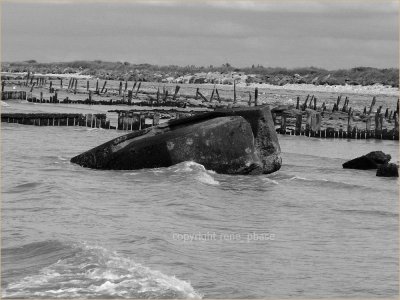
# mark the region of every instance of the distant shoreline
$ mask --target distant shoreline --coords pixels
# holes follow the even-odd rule
[[[291,69],[266,67],[260,65],[248,67],[237,68],[227,63],[220,66],[178,66],[174,65],[162,66],[147,64],[132,64],[128,62],[107,62],[98,60],[92,61],[84,61],[41,63],[34,60],[20,62],[1,62],[1,72],[20,73],[29,72],[33,74],[48,76],[90,78],[97,78],[103,80],[134,81],[139,81],[182,84],[184,83],[205,84],[203,83],[229,85],[238,84],[250,86],[254,84],[268,84],[272,86],[284,86],[294,84],[308,84],[316,86],[370,86],[379,85],[399,88],[399,68],[387,68],[381,69],[369,67],[357,67],[349,69],[329,70],[313,67],[295,68]]]
[[[349,94],[380,95],[395,96],[399,96],[399,88],[380,84],[376,84],[367,86],[357,85],[318,85],[302,83],[281,85],[276,85],[265,83],[238,83],[237,88],[253,88],[257,87],[261,89],[267,89],[281,91],[279,90],[296,91],[319,92],[327,92]],[[35,73],[35,76],[57,78],[75,78],[80,79],[95,80],[94,76],[87,75],[83,75],[79,73],[61,74],[49,74]],[[16,76],[22,78],[27,76],[27,72],[1,72],[1,76]],[[190,85],[195,85],[213,88],[214,84],[210,83],[204,83],[202,84],[187,84]],[[232,88],[230,84],[215,84],[216,87],[221,88],[227,87]],[[170,83],[160,83],[160,85],[174,85],[178,83],[172,82]]]

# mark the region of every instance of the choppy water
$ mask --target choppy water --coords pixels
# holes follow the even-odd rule
[[[283,168],[275,174],[258,176],[230,176],[216,174],[195,163],[187,162],[169,168],[132,171],[104,171],[85,169],[68,162],[72,156],[121,134],[115,131],[70,127],[37,127],[2,123],[2,297],[24,297],[173,298],[352,297],[390,297],[398,294],[398,179],[377,178],[374,171],[343,170],[341,164],[347,159],[375,150],[388,151],[397,162],[398,141],[324,140],[301,137],[279,136],[283,154]]]

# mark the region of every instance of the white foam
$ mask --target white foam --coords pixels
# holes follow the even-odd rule
[[[19,281],[8,285],[3,291],[3,297],[50,297],[65,298],[78,297],[82,298],[95,297],[154,298],[189,298],[200,299],[202,296],[196,292],[190,284],[173,276],[166,275],[158,271],[152,270],[127,258],[98,246],[91,246],[84,243],[79,245],[73,255],[59,260],[55,263],[40,270],[38,274],[25,277]]]
[[[201,173],[196,176],[196,178],[197,180],[203,183],[213,185],[217,185],[221,184],[210,175],[204,172]]]
[[[202,165],[193,161],[187,161],[176,165],[177,169],[173,172],[191,172],[196,170],[201,171],[206,171],[205,167]]]

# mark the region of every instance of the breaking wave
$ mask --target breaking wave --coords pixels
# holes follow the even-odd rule
[[[174,169],[174,172],[184,172],[193,173],[194,175],[195,180],[196,180],[202,183],[210,185],[217,185],[221,184],[211,175],[217,174],[213,171],[207,170],[204,166],[198,163],[192,161],[188,161],[176,165],[171,167],[172,168]]]
[[[189,283],[173,276],[169,276],[144,266],[128,258],[102,247],[89,245],[85,243],[64,243],[54,240],[37,243],[32,243],[19,247],[2,249],[5,268],[1,271],[7,275],[19,273],[12,269],[12,261],[19,260],[25,261],[25,265],[29,265],[29,259],[32,265],[38,265],[37,261],[42,262],[41,269],[35,270],[32,274],[25,276],[30,270],[29,268],[18,272],[25,277],[17,278],[3,287],[2,297],[11,298],[108,298],[116,297],[121,298],[171,298],[200,299],[201,295],[197,293]],[[46,263],[50,265],[42,266]]]

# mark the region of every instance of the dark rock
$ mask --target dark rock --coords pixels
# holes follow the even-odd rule
[[[366,170],[370,169],[374,169],[378,168],[381,164],[386,164],[390,161],[391,157],[389,154],[386,154],[381,151],[373,151],[365,155],[354,159],[347,162],[343,164],[343,168],[354,169]]]
[[[385,164],[389,162],[391,158],[392,157],[388,154],[386,154],[381,151],[374,151],[364,155],[367,157],[372,160],[376,163],[379,164]]]
[[[344,163],[342,166],[347,169],[357,169],[361,170],[376,169],[378,166],[375,161],[365,156],[361,156],[361,157],[356,158]]]
[[[393,163],[387,163],[379,166],[377,170],[376,176],[385,177],[399,177],[398,170],[398,165]]]
[[[271,114],[268,106],[257,106],[259,107],[239,108],[227,110],[222,110],[167,122],[152,128],[128,134],[110,141],[77,156],[70,161],[85,167],[101,169],[138,169],[143,168],[166,167],[184,161],[194,161],[203,165],[207,168],[220,173],[235,174],[249,174],[270,173],[280,169],[281,164],[280,149]]]

